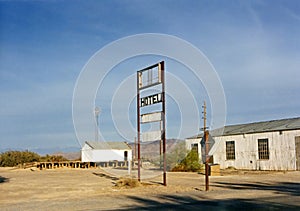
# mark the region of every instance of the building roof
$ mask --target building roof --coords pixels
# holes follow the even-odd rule
[[[124,150],[131,150],[131,147],[125,142],[111,142],[97,141],[99,142],[91,141],[86,141],[85,143],[91,147],[93,149],[100,149],[104,150],[107,149]]]
[[[259,122],[243,124],[225,126],[224,128],[223,135],[221,136],[238,135],[244,134],[259,133],[265,132],[282,131],[293,130],[300,129],[300,117],[296,117],[298,118],[293,118],[277,120]],[[187,139],[200,138],[204,135],[201,134],[198,134],[198,135],[189,138]]]

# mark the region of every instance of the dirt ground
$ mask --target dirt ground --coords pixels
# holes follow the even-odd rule
[[[44,170],[26,169],[0,168],[0,210],[183,210],[216,209],[229,210],[242,209],[246,210],[261,209],[288,209],[300,210],[300,172],[260,172],[238,171],[233,170],[229,171],[223,171],[221,176],[214,176],[210,177],[210,191],[205,191],[204,175],[196,173],[177,173],[173,172],[167,173],[167,186],[162,186],[162,176],[142,180],[142,184],[134,188],[120,188],[115,185],[119,178],[108,173],[99,168],[95,169],[69,169],[65,168]]]

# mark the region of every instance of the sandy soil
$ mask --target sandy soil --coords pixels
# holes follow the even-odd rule
[[[300,209],[300,172],[258,172],[236,171],[223,172],[223,176],[210,177],[210,191],[206,192],[204,184],[204,175],[193,173],[177,173],[171,172],[167,174],[167,187],[162,185],[162,176],[148,179],[144,179],[139,187],[131,188],[119,188],[114,186],[119,178],[108,173],[100,169],[69,169],[65,168],[48,170],[26,169],[0,168],[0,210],[153,210],[162,209],[173,210],[207,208],[212,208],[228,210],[243,208],[256,209],[254,208],[295,209]]]

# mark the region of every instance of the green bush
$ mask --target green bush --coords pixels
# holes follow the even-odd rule
[[[167,164],[167,171],[175,171],[194,172],[199,171],[204,168],[203,164],[200,164],[198,154],[198,152],[194,149],[189,152],[186,150],[184,142],[179,142],[175,147],[170,149],[170,151],[167,150],[166,158]],[[147,161],[148,161],[156,166],[160,166],[161,170],[163,167],[163,156],[161,155],[162,156],[157,156],[152,159],[147,159]]]
[[[174,167],[184,159],[187,153],[187,151],[185,148],[185,144],[184,142],[180,142],[175,145],[175,146],[171,148],[166,150],[166,161],[167,167],[166,165],[167,171],[168,171],[172,170]],[[159,168],[163,169],[163,155],[159,155],[155,156],[150,159],[151,158],[145,159],[143,159],[143,162],[147,161],[153,164],[157,167],[161,167]]]
[[[11,167],[19,165],[25,163],[36,162],[40,160],[40,156],[36,153],[28,151],[6,151],[8,152],[1,153],[0,156],[0,166],[3,167]]]
[[[172,169],[172,171],[180,171],[191,172],[195,172],[200,170],[204,167],[203,166],[201,163],[200,165],[198,153],[196,150],[191,150],[183,160]]]
[[[66,161],[67,159],[61,155],[47,155],[42,157],[36,153],[35,152],[31,152],[27,150],[28,151],[7,151],[0,154],[0,167],[12,167],[24,164],[24,163],[39,162],[55,162]]]
[[[167,151],[167,170],[169,171],[171,170],[180,163],[181,163],[184,158],[186,157],[187,153],[187,151],[185,147],[185,142],[179,142],[175,147],[170,150],[172,151]]]

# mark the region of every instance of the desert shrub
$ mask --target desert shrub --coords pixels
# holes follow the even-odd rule
[[[36,153],[28,151],[8,151],[0,154],[0,166],[3,167],[12,167],[25,163],[36,162],[40,160],[40,156]]]
[[[25,151],[7,151],[0,154],[0,167],[12,167],[20,165],[25,163],[38,162],[42,161],[45,162],[55,162],[66,161],[67,159],[61,155],[47,155],[42,157],[36,153],[35,152],[31,152],[27,150]]]
[[[173,168],[172,167],[172,171],[180,171],[191,172],[195,172],[200,170],[204,167],[203,166],[201,163],[200,165],[198,153],[196,150],[191,150],[183,160]]]
[[[137,179],[131,178],[122,178],[118,180],[115,185],[116,187],[120,187],[131,188],[137,187],[141,184],[140,183]]]
[[[180,142],[175,145],[176,146],[166,150],[166,155],[167,171],[169,171],[171,170],[177,165],[186,157],[187,153],[187,151],[185,147],[185,142]],[[151,159],[144,159],[143,162],[146,161],[147,161],[160,168],[163,169],[163,155],[160,155],[156,156]]]
[[[180,142],[174,148],[173,147],[171,151],[167,151],[167,157],[166,155],[167,163],[167,170],[169,171],[173,169],[176,166],[182,162],[185,158],[187,154],[187,151],[185,146],[185,142]]]
[[[42,156],[40,159],[40,161],[45,162],[56,162],[67,161],[67,159],[61,155],[49,155],[47,154],[46,156]]]

